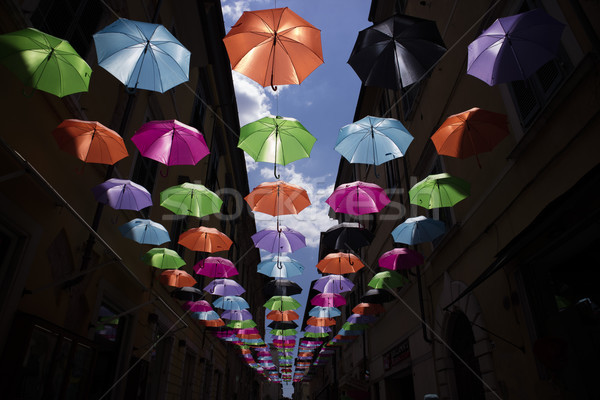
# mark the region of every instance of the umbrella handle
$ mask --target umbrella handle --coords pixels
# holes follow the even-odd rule
[[[377,172],[377,167],[378,166],[374,165],[374,172],[375,178],[379,178],[380,177],[378,173]]]
[[[350,255],[351,254],[348,254],[348,258],[349,262],[350,265],[354,265],[354,263],[351,258]]]
[[[278,164],[274,163],[274,175],[276,179],[280,179],[280,175],[277,174],[277,165]]]
[[[166,173],[163,173],[163,171],[160,171],[160,174],[161,176],[166,178],[167,176],[168,178],[169,172],[169,166],[167,166]]]

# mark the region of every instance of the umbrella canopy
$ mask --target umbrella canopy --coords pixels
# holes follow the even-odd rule
[[[405,128],[400,121],[392,118],[382,118],[367,116],[367,117],[341,128],[338,134],[335,150],[339,153],[351,163],[360,163],[365,164],[378,165],[403,156],[413,139],[413,137]]]
[[[298,324],[292,321],[285,321],[287,322],[279,321],[274,321],[266,325],[270,328],[275,329],[292,329],[298,327]]]
[[[245,11],[240,18],[223,39],[233,69],[247,76],[264,87],[278,85],[299,84],[316,68],[323,63],[320,31],[288,8],[281,8],[252,11]]]
[[[246,300],[241,297],[237,296],[226,296],[216,299],[213,303],[214,307],[226,310],[239,310],[246,309],[250,307]]]
[[[325,202],[336,212],[354,215],[361,215],[371,213],[377,213],[391,201],[387,196],[382,188],[376,184],[357,181],[338,186]]]
[[[75,156],[86,163],[96,163],[112,165],[118,161],[128,156],[128,153],[123,140],[121,136],[116,132],[95,121],[85,121],[74,119],[66,119],[53,130],[52,134],[58,145],[62,150]]]
[[[231,261],[220,257],[207,257],[206,259],[202,259],[192,267],[197,274],[213,278],[228,278],[235,275],[238,275],[239,273]]]
[[[294,310],[302,306],[295,299],[289,296],[272,296],[264,305],[264,307],[272,310],[285,311],[290,310]]]
[[[305,337],[310,338],[321,338],[328,337],[330,333],[326,332],[306,332],[305,335]],[[315,328],[317,328],[316,326]]]
[[[122,235],[127,238],[136,241],[137,243],[144,244],[160,245],[170,241],[169,233],[164,226],[148,219],[142,219],[136,218],[122,225],[118,228]]]
[[[470,190],[470,184],[466,181],[452,176],[446,173],[430,175],[428,177],[414,185],[409,191],[410,202],[428,209],[444,207],[450,207],[469,196]]]
[[[210,311],[204,311],[192,312],[191,314],[192,318],[205,321],[216,320],[220,319],[218,314],[213,310],[208,310]]]
[[[177,252],[173,250],[165,248],[154,248],[145,253],[142,257],[142,261],[156,268],[163,269],[177,269],[184,265],[185,265],[185,261],[181,258]],[[183,285],[186,286],[194,286],[192,285]]]
[[[178,270],[166,270],[161,273],[159,277],[160,282],[169,286],[178,287],[193,286],[197,283],[195,279],[190,275],[186,272],[182,270]]]
[[[292,229],[285,227],[281,227],[277,230],[262,230],[251,236],[256,248],[265,250],[272,253],[291,252],[295,251],[306,246],[305,237],[300,233]],[[278,263],[277,268],[281,267],[281,262]],[[278,260],[282,260],[281,256]]]
[[[146,188],[129,180],[111,178],[106,181],[92,188],[94,196],[98,202],[109,205],[114,209],[119,209],[134,210],[138,211],[152,205],[151,195]]]
[[[468,53],[467,74],[477,77],[491,86],[516,80],[526,79],[549,61],[556,57],[565,25],[551,17],[541,9],[535,9],[523,13],[498,19],[468,46]]]
[[[275,310],[269,312],[266,317],[268,319],[276,321],[290,321],[299,319],[299,315],[294,311],[293,310],[289,310],[283,311]]]
[[[219,319],[215,319],[213,320],[198,320],[203,326],[214,328],[226,326],[223,320]]]
[[[349,253],[337,252],[339,253],[331,253],[327,255],[321,260],[320,260],[316,266],[321,272],[326,273],[339,275],[343,274],[356,272],[365,266],[358,257]]]
[[[270,333],[271,335],[278,336],[290,336],[298,334],[296,333],[298,332],[294,329],[272,329]]]
[[[357,251],[360,248],[370,244],[374,236],[372,232],[366,229],[358,223],[352,222],[346,222],[333,226],[322,233],[320,242],[323,247],[327,249],[348,251],[349,250]]]
[[[354,287],[354,284],[348,279],[340,275],[328,275],[320,278],[314,283],[313,288],[318,291],[325,293],[341,293],[349,291]]]
[[[50,35],[33,28],[25,29],[0,35],[0,61],[18,77],[27,86],[53,94],[60,97],[75,93],[88,91],[89,82],[92,70],[67,41]]]
[[[230,279],[215,279],[206,286],[203,290],[211,294],[221,296],[238,296],[246,291],[245,289],[235,281]]]
[[[404,284],[408,282],[408,279],[403,276],[395,271],[385,271],[375,274],[367,285],[375,289],[390,288],[395,288],[403,286]]]
[[[435,220],[421,216],[417,217],[409,218],[395,228],[391,233],[395,242],[413,245],[432,241],[446,232],[445,223],[442,221]]]
[[[241,321],[246,320],[252,319],[252,315],[249,311],[245,309],[240,309],[242,310],[228,310],[224,311],[221,315],[221,318],[231,320]]]
[[[266,297],[270,297],[279,295],[288,296],[296,295],[301,293],[302,289],[299,285],[294,282],[287,279],[273,279],[266,284],[263,288],[263,293]]]
[[[395,298],[389,291],[380,289],[370,289],[360,298],[361,302],[366,303],[373,303],[380,304],[394,300]]]
[[[171,292],[171,296],[179,300],[183,300],[192,302],[196,302],[204,297],[204,293],[201,290],[194,287],[182,287],[175,290]]]
[[[233,243],[229,237],[215,228],[201,226],[196,228],[192,228],[181,234],[179,237],[178,243],[191,250],[211,253],[228,250]]]
[[[424,263],[424,257],[417,251],[406,248],[396,248],[386,252],[379,258],[378,263],[380,267],[392,270],[397,270],[408,269]]]
[[[306,190],[299,186],[287,183],[283,181],[277,181],[275,182],[264,182],[254,188],[245,198],[252,210],[275,216],[293,214],[297,214],[311,204]]]
[[[308,325],[305,330],[305,332],[310,333],[327,333],[332,332],[332,328],[331,328],[327,326],[320,326]]]
[[[434,21],[427,20],[400,14],[396,15],[359,32],[358,37],[348,61],[365,86],[372,86],[386,88],[394,90],[404,88],[420,80],[438,61],[446,51],[443,41]]]
[[[342,325],[342,329],[343,329],[348,332],[349,331],[353,331],[364,330],[369,328],[369,324],[359,323],[351,323],[347,322]]]
[[[256,327],[257,325],[255,322],[250,319],[246,320],[232,320],[227,323],[226,326],[236,329],[244,329]]]
[[[183,309],[188,310],[192,312],[204,312],[211,311],[213,310],[212,306],[208,302],[204,300],[199,300],[201,301],[189,301],[185,302],[182,306]]]
[[[325,307],[315,306],[310,310],[309,315],[312,316],[320,318],[329,318],[336,317],[341,315],[341,311],[339,309],[332,307]]]
[[[309,325],[321,327],[328,326],[332,326],[336,325],[336,323],[335,319],[331,318],[310,317],[307,321],[306,323]]]
[[[163,93],[173,87],[189,80],[189,73],[190,53],[164,26],[121,18],[93,35],[99,65],[110,73],[129,88],[139,88]]]
[[[160,205],[168,209],[178,215],[189,215],[199,217],[220,212],[222,201],[217,195],[201,184],[184,183],[166,189],[160,193]]]
[[[354,324],[355,323],[370,323],[374,322],[378,319],[377,318],[371,315],[352,314],[351,316],[347,318],[346,322]]]
[[[328,307],[336,307],[347,304],[344,297],[338,294],[330,293],[321,293],[311,298],[311,304],[315,306]]]
[[[294,276],[301,275],[305,267],[298,262],[286,256],[277,255],[273,257],[260,262],[257,266],[257,272],[258,272],[267,276],[278,278],[286,278]]]

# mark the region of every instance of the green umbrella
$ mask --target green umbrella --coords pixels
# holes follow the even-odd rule
[[[183,184],[171,187],[161,192],[160,197],[160,205],[170,210],[178,215],[189,215],[199,217],[220,212],[222,201],[217,195],[201,184],[184,183]]]
[[[242,149],[256,161],[271,162],[275,164],[285,165],[296,160],[309,157],[312,148],[316,140],[306,129],[300,122],[292,118],[288,118],[278,116],[274,117],[266,117],[243,126],[240,131],[240,138],[237,146]],[[276,170],[274,175],[277,177]]]
[[[418,205],[428,209],[444,207],[450,207],[467,197],[470,193],[470,184],[462,179],[454,177],[446,173],[431,175],[414,185],[409,191],[410,203]]]
[[[272,310],[285,311],[290,310],[294,310],[302,306],[296,300],[289,296],[272,296],[263,306]]]
[[[341,329],[343,329],[347,331],[362,330],[368,329],[369,327],[369,325],[368,324],[356,323],[352,324],[354,323],[345,322],[347,323],[344,323]]]
[[[304,335],[304,337],[311,338],[319,338],[328,337],[329,335],[330,334],[325,332],[321,333],[317,333],[307,332]]]
[[[173,250],[165,248],[153,248],[143,255],[142,260],[144,262],[147,264],[160,269],[177,269],[184,265],[185,265],[185,261],[180,257],[178,253]]]
[[[235,329],[244,329],[256,327],[258,325],[252,320],[245,320],[243,321],[231,321],[226,325],[229,327]]]
[[[390,288],[395,288],[403,286],[404,284],[408,282],[407,278],[395,271],[388,271],[380,272],[373,276],[373,277],[367,285],[375,289]]]
[[[14,73],[28,86],[62,97],[74,93],[87,92],[92,71],[88,64],[82,59],[67,41],[52,36],[33,28],[28,28],[22,30],[0,35],[0,61]]]
[[[270,333],[272,335],[283,336],[287,336],[296,335],[297,333],[298,332],[294,329],[272,329]]]

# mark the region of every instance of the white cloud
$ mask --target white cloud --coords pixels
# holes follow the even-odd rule
[[[265,91],[266,90],[250,79],[234,71],[232,72],[233,79],[240,122],[241,126],[266,116],[270,115],[271,102]]]
[[[222,0],[222,12],[225,18],[233,21],[237,21],[244,11],[248,11],[253,10],[260,9],[264,8],[264,4],[270,2],[270,0]]]
[[[244,152],[246,167],[248,173],[255,171],[258,167],[258,163],[250,156],[246,153]]]

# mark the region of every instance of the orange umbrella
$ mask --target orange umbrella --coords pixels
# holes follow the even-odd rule
[[[283,181],[277,181],[275,182],[266,182],[259,185],[252,190],[245,198],[252,210],[262,212],[274,216],[290,214],[296,214],[311,204],[306,190],[299,186],[287,183]]]
[[[85,121],[74,119],[65,119],[59,126],[54,129],[52,133],[60,148],[87,163],[113,164],[123,158],[129,156],[122,137],[118,133],[104,126],[98,122],[92,121]]]
[[[212,253],[220,251],[228,250],[232,244],[231,240],[228,236],[216,229],[202,226],[190,229],[180,235],[178,243],[193,251],[199,251]]]
[[[336,323],[335,319],[331,318],[325,318],[311,317],[305,322],[309,325],[316,326],[334,326]]]
[[[507,119],[506,115],[501,114],[477,108],[473,108],[464,112],[450,116],[444,122],[431,138],[439,154],[464,159],[485,152],[490,151],[509,134]]]
[[[200,321],[198,322],[207,327],[220,327],[225,325],[224,321],[221,319],[217,319],[215,320],[198,320]]]
[[[243,339],[261,339],[261,335],[259,334],[237,334],[238,338]]]
[[[274,85],[299,84],[315,69],[323,63],[320,30],[316,28],[286,7],[281,8],[244,12],[223,40],[233,69],[245,75],[265,87],[270,86],[275,90]]]
[[[293,310],[280,311],[278,310],[273,310],[267,314],[266,318],[271,320],[278,321],[290,321],[299,319],[299,315]]]
[[[182,270],[165,270],[160,274],[159,279],[160,282],[166,285],[174,287],[183,287],[194,286],[197,282],[191,275],[186,272]]]
[[[385,311],[384,307],[380,304],[372,303],[361,303],[352,309],[353,314],[368,315],[374,315],[384,313]]]
[[[364,267],[364,265],[358,257],[349,253],[337,252],[339,253],[331,253],[324,257],[316,266],[321,272],[339,275],[348,273],[352,273],[357,271]]]

